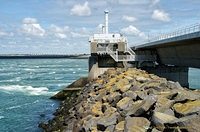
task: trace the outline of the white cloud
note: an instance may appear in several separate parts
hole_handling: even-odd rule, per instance
[[[153,14],[152,15],[152,19],[158,20],[161,21],[167,22],[171,21],[171,20],[168,13],[163,12],[165,11],[158,10],[154,10]]]
[[[67,35],[62,33],[55,33],[55,36],[58,38],[62,39],[66,39],[67,37]]]
[[[145,4],[149,3],[149,0],[119,0],[119,4],[130,5],[136,5],[141,4]]]
[[[124,21],[133,22],[137,20],[135,17],[128,16],[124,15],[123,17],[122,15],[122,18]]]
[[[48,28],[49,31],[52,32],[68,32],[69,31],[69,27],[67,26],[66,26],[63,28],[61,28],[53,24],[51,24]]]
[[[130,26],[123,28],[120,30],[121,33],[129,36],[138,36],[142,38],[145,38],[146,40],[147,36],[146,35],[135,27],[131,25]]]
[[[156,5],[161,1],[159,0],[153,0],[151,6],[151,7]]]
[[[43,37],[45,34],[45,30],[40,26],[41,25],[37,23],[37,19],[33,18],[24,18],[22,22],[23,23],[21,27],[21,30],[18,32],[28,35],[30,35],[38,37]]]
[[[59,27],[53,24],[52,24],[48,27],[47,32],[48,30],[47,34],[54,36],[61,39],[66,39],[67,37],[67,35],[63,33],[70,31],[69,30],[69,28],[70,27],[66,26],[62,28]]]
[[[0,36],[10,36],[10,37],[14,36],[14,33],[10,32],[11,33],[0,31]]]
[[[91,9],[90,9],[88,1],[87,1],[82,5],[78,4],[73,6],[73,7],[70,12],[71,15],[84,16],[90,16],[91,14]]]
[[[37,19],[33,18],[24,18],[22,22],[25,24],[35,24],[33,23],[37,24]]]
[[[73,32],[71,32],[72,37],[75,38],[85,38],[89,37],[89,32],[84,26],[81,30]]]

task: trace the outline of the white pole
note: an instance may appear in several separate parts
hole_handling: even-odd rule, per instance
[[[107,10],[104,11],[105,15],[105,33],[108,34],[108,15],[109,11]]]

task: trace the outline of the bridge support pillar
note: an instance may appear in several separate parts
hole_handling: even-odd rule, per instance
[[[141,69],[148,71],[146,72],[151,73],[159,76],[162,77],[166,78],[168,80],[176,81],[180,83],[181,85],[181,86],[185,87],[189,87],[188,78],[188,73],[189,69],[188,67],[184,67],[170,66],[159,66],[155,67],[144,67]]]

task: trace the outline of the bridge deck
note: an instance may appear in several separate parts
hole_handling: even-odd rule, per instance
[[[180,36],[178,36],[162,40],[160,40],[152,42],[147,43],[133,47],[136,49],[138,49],[145,48],[143,49],[148,48],[153,48],[157,47],[166,46],[166,44],[169,44],[175,42],[187,40],[196,39],[200,38],[200,31],[196,32],[193,33],[187,34]]]

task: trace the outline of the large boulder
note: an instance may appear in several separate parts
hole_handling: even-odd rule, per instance
[[[96,117],[90,117],[90,119],[86,119],[89,117],[86,117],[85,120],[83,118],[82,123],[82,127],[87,131],[97,130],[97,124],[98,118]],[[90,116],[90,115],[89,114],[89,116]]]
[[[160,92],[156,94],[156,95],[160,96],[157,98],[163,97],[171,100],[171,99],[175,98],[178,94],[179,93],[175,90],[170,90],[168,91]]]
[[[117,104],[117,108],[119,108],[121,110],[125,110],[128,106],[130,104],[133,102],[131,98],[127,97],[124,97],[124,98],[120,100]]]
[[[153,97],[149,96],[147,97],[143,100],[144,101],[139,102],[131,107],[127,112],[127,115],[130,116],[139,116],[146,113],[151,109],[149,108],[152,108],[156,101]]]
[[[195,100],[197,101],[191,101],[181,104],[183,103],[177,103],[173,105],[173,107],[176,113],[180,114],[180,116],[184,116],[191,115],[191,114],[198,113],[200,110],[200,100]]]
[[[137,98],[138,97],[141,99],[145,99],[147,96],[148,92],[146,91],[133,91],[137,94]]]
[[[137,96],[137,94],[133,91],[130,90],[122,94],[123,97],[128,97],[134,100],[136,100]]]
[[[164,123],[170,122],[171,121],[177,119],[176,117],[169,115],[168,115],[164,113],[158,112],[154,112],[152,117],[152,121],[156,128],[156,129],[160,130],[164,130],[165,128]]]
[[[196,115],[192,115],[184,117],[171,121],[168,122],[164,124],[167,127],[165,128],[172,129],[180,129],[181,131],[194,132],[199,132],[200,130],[200,116],[199,116],[195,114]]]
[[[184,88],[178,83],[180,82],[167,81],[167,87],[171,89],[173,89],[184,90]]]
[[[116,111],[115,113],[105,114],[107,115],[100,117],[102,118],[98,120],[97,125],[97,126],[102,129],[98,129],[102,131],[104,129],[105,131],[106,127],[107,127],[111,125],[113,125],[117,123],[117,118],[118,114]]]
[[[143,117],[127,117],[125,120],[125,130],[123,131],[128,132],[146,132],[150,125],[150,121]]]
[[[200,92],[199,91],[185,90],[179,90],[178,93],[177,97],[174,99],[176,102],[183,102],[189,100],[191,101],[200,99]]]
[[[171,109],[172,106],[174,102],[173,100],[170,100],[164,97],[161,97],[157,99],[157,102],[156,102],[154,111],[157,112],[159,112],[174,116],[174,113]]]
[[[112,92],[114,93],[109,93],[111,94],[106,96],[109,96],[107,98],[107,102],[111,103],[118,98],[121,98],[121,94],[118,92]]]

